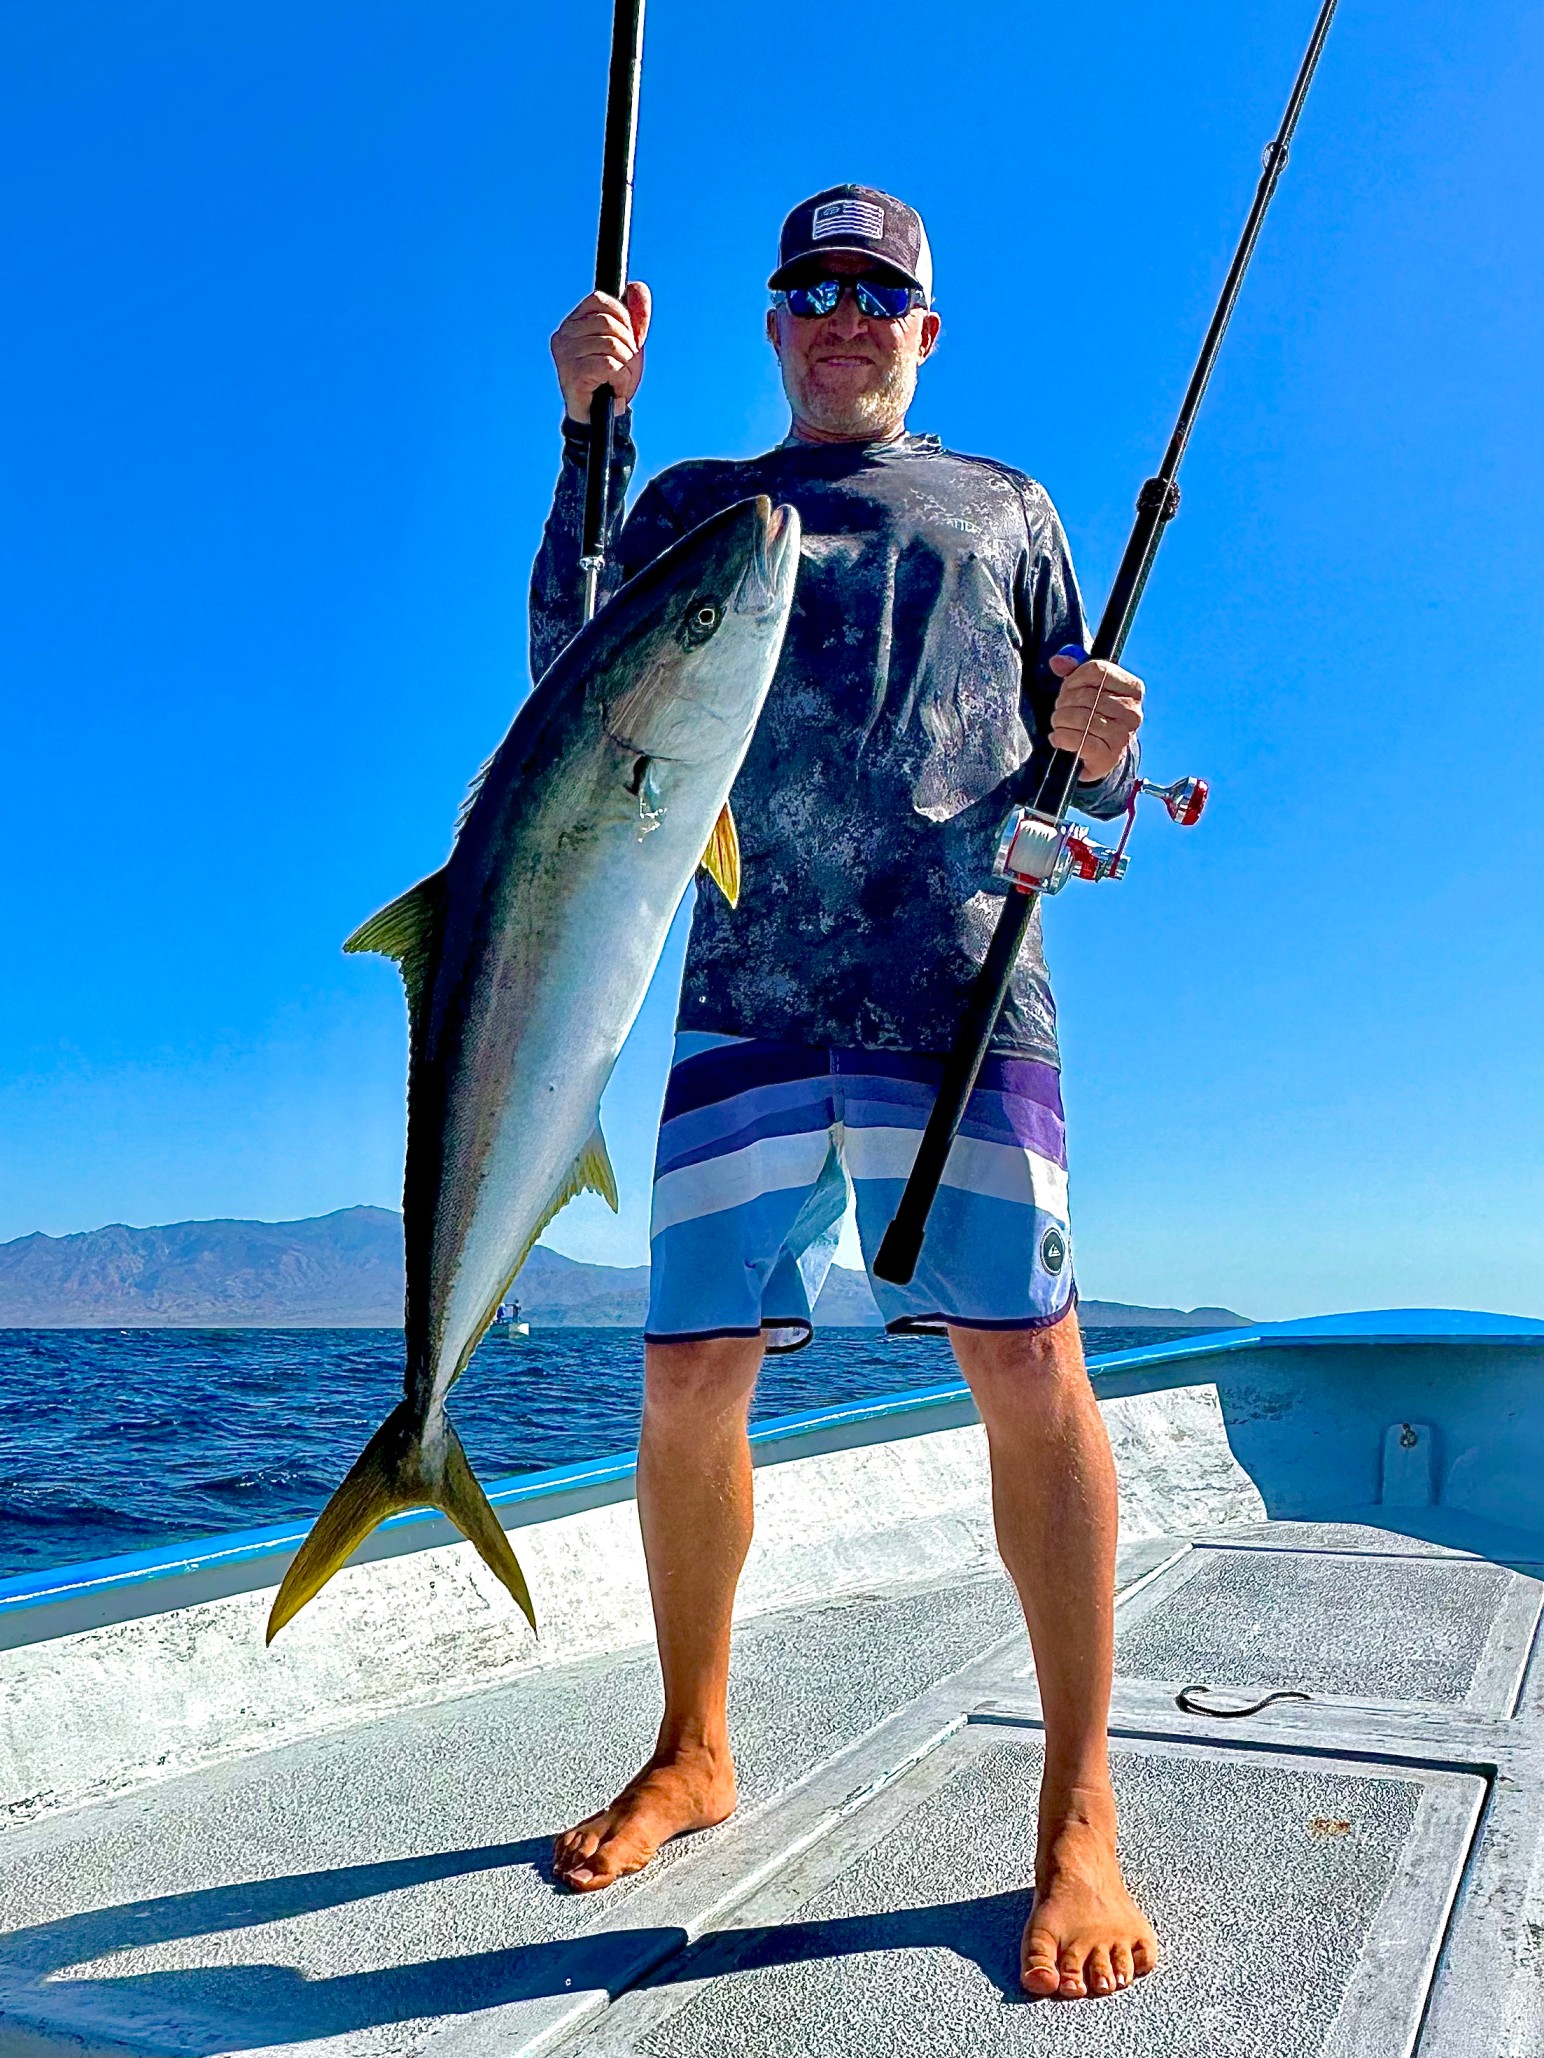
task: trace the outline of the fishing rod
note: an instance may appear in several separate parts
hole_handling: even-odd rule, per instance
[[[615,0],[608,81],[594,290],[619,300],[623,298],[627,277],[643,43],[645,0]],[[605,559],[616,398],[613,388],[608,383],[596,389],[590,407],[581,554],[583,622],[588,622],[596,611],[600,578]]]
[[[1207,799],[1206,782],[1189,777],[1164,788],[1142,780],[1133,794],[1120,842],[1108,850],[1066,819],[1080,766],[1077,750],[1053,749],[1032,805],[1015,809],[1003,832],[993,869],[1010,883],[1004,905],[944,1066],[939,1089],[903,1194],[875,1259],[874,1272],[889,1283],[905,1285],[914,1275],[930,1209],[1006,1000],[1022,944],[1039,897],[1058,892],[1071,876],[1091,881],[1123,878],[1127,867],[1126,849],[1140,793],[1159,798],[1174,822],[1187,828],[1199,820]],[[1089,654],[1071,645],[1058,655],[1118,662],[1167,524],[1180,506],[1177,474],[1271,200],[1287,162],[1290,146],[1338,1],[1324,0],[1278,130],[1264,151],[1257,189],[1158,473],[1145,482],[1138,496],[1135,521]]]

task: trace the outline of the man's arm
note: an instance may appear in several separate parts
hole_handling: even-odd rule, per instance
[[[1142,718],[1143,682],[1108,662],[1078,665],[1055,654],[1068,643],[1087,647],[1091,638],[1066,539],[1055,510],[1045,500],[1041,520],[1031,515],[1028,591],[1025,596],[1026,693],[1028,722],[1040,762],[1047,746],[1078,751],[1084,769],[1072,792],[1072,805],[1082,813],[1104,820],[1125,809],[1138,778],[1141,751],[1135,737]]]
[[[564,418],[562,461],[552,504],[532,572],[529,603],[529,642],[532,679],[538,680],[582,626],[581,547],[589,434],[588,423]],[[599,601],[603,604],[623,580],[618,547],[626,495],[636,460],[629,411],[616,415],[608,503],[608,529]]]
[[[637,456],[632,439],[630,405],[642,378],[645,341],[651,318],[651,295],[643,283],[629,282],[622,301],[600,293],[589,294],[562,322],[549,341],[565,406],[562,466],[531,580],[529,618],[531,671],[538,679],[582,625],[581,547],[591,399],[599,386],[610,385],[617,401],[604,549],[605,563],[598,599],[601,604],[672,537],[655,538],[659,511],[651,515],[647,491],[624,526],[622,512]]]
[[[532,574],[529,611],[531,678],[538,679],[582,626],[580,558],[588,427],[565,420],[563,460],[553,501]],[[608,538],[598,599],[600,605],[686,531],[656,480],[646,486],[624,521],[622,510],[636,455],[630,432],[630,414],[616,416]]]

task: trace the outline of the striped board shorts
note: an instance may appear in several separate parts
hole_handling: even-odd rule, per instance
[[[915,1278],[903,1289],[873,1276],[873,1260],[899,1199],[935,1095],[942,1061],[903,1053],[833,1049],[697,1032],[678,1034],[660,1128],[652,1202],[649,1340],[659,1342],[766,1333],[769,1350],[795,1350],[811,1340],[813,1308],[835,1253],[850,1195],[855,1194],[858,1235],[881,1316],[892,1332],[937,1331],[945,1323],[985,1329],[1042,1328],[1063,1319],[1075,1301],[1068,1212],[1064,1121],[1057,1068],[1028,1058],[987,1058],[931,1213]]]

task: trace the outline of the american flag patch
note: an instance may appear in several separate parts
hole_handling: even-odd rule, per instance
[[[823,240],[842,235],[855,235],[871,240],[881,240],[884,233],[884,210],[876,204],[850,198],[824,203],[815,209],[812,222],[812,240]]]

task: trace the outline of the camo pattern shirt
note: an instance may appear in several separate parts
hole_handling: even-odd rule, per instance
[[[932,435],[876,445],[787,443],[755,459],[682,462],[658,475],[619,518],[635,458],[626,415],[619,417],[605,596],[712,513],[759,493],[797,507],[803,527],[800,567],[782,659],[731,799],[744,862],[738,909],[708,886],[697,893],[680,1001],[679,1027],[821,1045],[934,1053],[948,1049],[1002,902],[992,860],[1009,806],[1032,799],[1058,683],[1046,660],[1063,645],[1089,636],[1063,529],[1042,487],[1003,464],[946,451]],[[531,667],[537,678],[580,627],[579,558],[587,430],[566,423],[563,466],[531,582]],[[1037,909],[992,1048],[1057,1063],[1056,1029]],[[1135,748],[1105,781],[1075,790],[1080,811],[1107,818],[1123,810],[1137,776]]]

